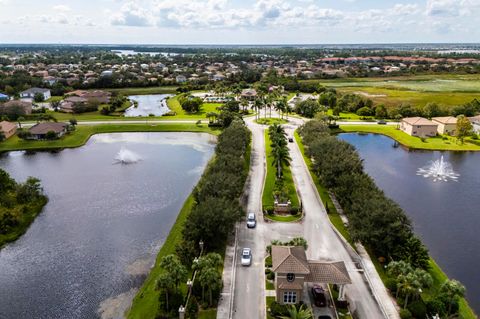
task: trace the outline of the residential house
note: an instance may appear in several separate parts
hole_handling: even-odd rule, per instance
[[[480,115],[476,115],[478,116],[470,117],[469,118],[470,122],[471,122],[473,127],[473,131],[477,134],[480,134]]]
[[[177,77],[176,75],[176,79],[175,77],[177,83],[183,83],[187,81],[187,78],[183,75],[178,75]]]
[[[67,113],[72,113],[74,112],[74,108],[79,105],[83,105],[87,103],[88,99],[84,97],[76,96],[69,96],[62,101],[60,105],[60,111]]]
[[[57,138],[62,136],[66,133],[68,125],[66,123],[54,122],[42,122],[44,123],[39,123],[31,127],[29,130],[32,136],[32,139],[41,140],[41,139],[45,139],[48,132],[53,132],[56,134]]]
[[[444,135],[455,135],[456,130],[457,118],[456,118],[452,116],[449,116],[445,117],[436,117],[432,118],[432,122],[433,122],[438,125],[437,130],[438,133]]]
[[[241,93],[241,98],[243,98],[249,100],[254,100],[256,98],[257,94],[256,90],[254,89],[243,89]]]
[[[5,139],[7,139],[14,135],[16,132],[17,128],[16,124],[7,121],[4,121],[0,122],[0,132],[2,132],[5,137]]]
[[[35,95],[38,94],[39,94],[43,95],[43,99],[46,100],[47,100],[51,97],[51,93],[49,89],[39,88],[31,88],[27,90],[20,93],[20,97],[23,98],[30,99],[34,99]]]
[[[335,284],[339,286],[339,295],[338,300],[345,300],[345,292],[344,285],[351,284],[351,280],[345,265],[343,261],[337,262],[331,262],[313,261],[307,260],[305,249],[300,246],[288,247],[290,246],[272,246],[272,270],[275,274],[275,285],[276,301],[282,304],[296,304],[309,297],[303,295],[305,284],[311,283],[320,284]]]
[[[437,135],[437,130],[438,124],[435,123],[425,118],[419,117],[412,117],[410,118],[404,118],[400,123],[400,129],[404,132],[409,135],[423,138],[428,137],[433,137]]]
[[[87,99],[88,100],[95,100],[102,104],[108,104],[110,101],[111,97],[111,93],[106,91],[99,90],[89,91],[79,90],[75,90],[77,91],[73,91],[66,94],[68,96],[75,96]]]

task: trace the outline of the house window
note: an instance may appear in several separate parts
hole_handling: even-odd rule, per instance
[[[286,292],[284,292],[283,301],[286,304],[295,304],[297,301],[297,294],[296,292],[288,291]]]
[[[295,274],[291,273],[288,273],[286,278],[288,282],[293,282],[295,279]]]

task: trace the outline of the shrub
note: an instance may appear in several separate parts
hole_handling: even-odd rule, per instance
[[[287,305],[283,305],[275,301],[271,303],[270,308],[270,313],[273,317],[277,317],[284,316],[288,315],[288,309]]]
[[[446,308],[443,302],[437,299],[431,299],[433,300],[428,300],[425,302],[426,310],[427,313],[432,316],[436,314],[442,315],[446,313]]]
[[[274,207],[272,206],[266,206],[265,205],[264,210],[267,213],[265,214],[272,215],[274,214]]]
[[[396,280],[392,278],[388,278],[385,282],[385,286],[391,293],[395,294],[397,290],[397,282]]]
[[[292,206],[290,210],[290,214],[295,215],[299,214],[300,212],[300,208],[297,206]]]
[[[273,271],[269,268],[266,268],[265,271],[265,275],[267,275],[271,273]]]
[[[417,300],[410,303],[407,308],[411,312],[412,316],[418,319],[421,319],[426,318],[426,313],[427,311],[426,306],[423,301],[419,300]]]
[[[196,297],[192,295],[187,306],[185,310],[185,318],[188,319],[197,319],[198,317],[198,303]]]
[[[267,275],[267,279],[270,280],[274,280],[275,278],[275,273],[273,272],[271,272]]]
[[[265,259],[265,266],[270,268],[271,266],[272,268],[272,258],[273,257],[269,256]]]
[[[400,312],[400,318],[403,319],[411,319],[412,317],[412,316],[411,312],[407,309],[401,309]]]

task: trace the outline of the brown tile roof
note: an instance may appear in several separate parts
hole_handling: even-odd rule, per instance
[[[272,246],[272,270],[275,272],[285,273],[306,274],[310,273],[309,267],[304,248],[302,247]]]
[[[323,283],[338,284],[350,284],[351,280],[345,265],[343,261],[339,262],[329,262],[309,261],[310,270],[310,274],[306,276],[305,280],[311,282]]]
[[[411,125],[415,125],[432,126],[438,126],[435,123],[425,118],[419,117],[411,117],[409,118],[403,118],[402,121],[407,123]]]
[[[45,134],[50,131],[52,131],[56,133],[59,133],[66,129],[67,124],[65,123],[47,122],[43,122],[45,123],[39,123],[30,128],[30,133],[35,134]]]
[[[432,118],[433,123],[434,122],[437,122],[443,124],[456,124],[458,119],[452,116],[448,116],[446,117],[436,117]]]
[[[0,131],[8,132],[15,128],[16,128],[16,124],[7,121],[4,121],[0,122]]]

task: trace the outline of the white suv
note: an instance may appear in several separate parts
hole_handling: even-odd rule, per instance
[[[247,227],[250,228],[255,228],[256,226],[256,221],[255,214],[253,213],[249,213],[247,216]]]
[[[252,261],[252,256],[251,249],[249,248],[243,248],[242,252],[241,261],[241,265],[244,266],[250,266]]]

